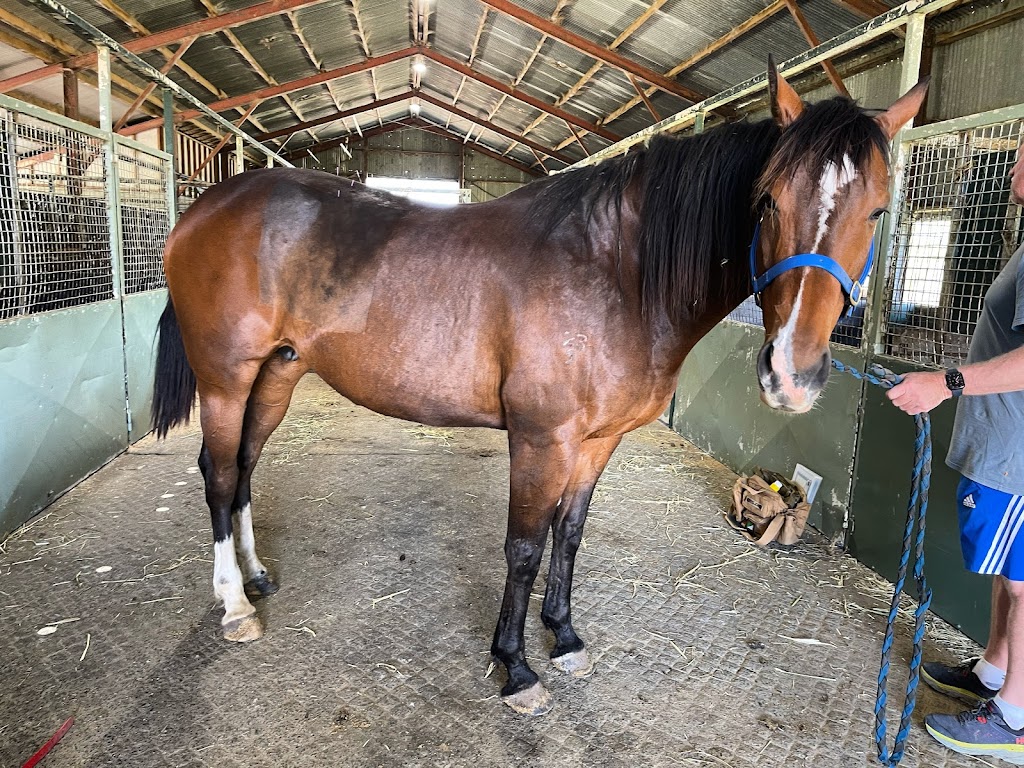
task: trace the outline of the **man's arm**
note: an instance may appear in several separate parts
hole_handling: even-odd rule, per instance
[[[972,396],[1024,390],[1024,346],[986,361],[970,364],[959,367],[965,383],[963,396]],[[897,407],[912,415],[929,411],[953,395],[946,386],[944,371],[908,373],[900,384],[889,390],[886,395]]]

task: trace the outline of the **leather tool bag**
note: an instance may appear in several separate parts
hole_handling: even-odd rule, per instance
[[[733,489],[733,504],[729,513],[725,515],[727,522],[751,541],[760,546],[764,546],[773,541],[786,546],[794,545],[803,533],[810,507],[804,500],[801,489],[779,474],[768,470],[756,469],[753,475],[738,477]]]

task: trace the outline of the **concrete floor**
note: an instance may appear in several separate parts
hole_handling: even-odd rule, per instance
[[[42,765],[55,766],[474,766],[725,766],[736,768],[805,764],[823,768],[872,765],[872,704],[887,597],[885,585],[855,561],[811,540],[791,550],[757,550],[727,528],[720,518],[734,480],[732,473],[658,424],[628,436],[599,485],[577,565],[575,623],[598,662],[590,680],[568,680],[543,665],[551,645],[534,602],[526,631],[530,654],[557,700],[553,712],[540,720],[518,717],[497,701],[502,672],[488,676],[488,650],[502,590],[507,458],[503,433],[485,430],[435,430],[377,416],[346,402],[311,375],[302,382],[287,421],[272,439],[254,481],[257,546],[281,583],[280,593],[256,604],[268,632],[260,642],[239,647],[222,641],[212,596],[210,530],[196,458],[201,437],[195,427],[178,431],[165,443],[146,438],[11,536],[0,551],[0,767],[19,766],[72,714],[76,724]],[[947,753],[921,727],[922,713],[958,707],[926,689],[921,696],[905,766],[979,766],[982,761]],[[929,657],[952,660],[973,650],[971,643],[934,619],[929,632]],[[894,666],[906,667],[910,625],[902,619]]]

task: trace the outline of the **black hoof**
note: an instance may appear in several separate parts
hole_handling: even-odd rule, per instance
[[[254,597],[263,597],[271,595],[277,592],[279,588],[278,584],[271,579],[268,574],[262,574],[245,583],[244,587],[247,595]]]

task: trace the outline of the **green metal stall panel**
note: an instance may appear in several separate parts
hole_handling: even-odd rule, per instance
[[[853,492],[854,523],[851,538],[851,554],[889,580],[894,580],[900,556],[914,457],[915,426],[913,418],[896,410],[879,387],[869,387],[866,393],[857,470]],[[988,631],[991,578],[971,573],[964,569],[960,550],[955,491],[960,475],[945,465],[955,410],[955,402],[949,399],[931,412],[933,447],[932,471],[926,535],[926,576],[934,594],[931,610],[979,642],[986,642]],[[926,368],[883,356],[878,363],[901,374]]]
[[[739,473],[749,473],[756,465],[791,476],[797,462],[802,464],[823,477],[809,520],[831,538],[843,539],[849,509],[850,489],[856,443],[856,428],[862,384],[851,377],[834,372],[813,413],[799,415],[786,414],[770,409],[760,401],[755,369],[757,355],[765,336],[762,327],[726,322],[718,325],[689,353],[681,372],[672,423],[673,429]],[[844,362],[861,368],[861,360],[834,346],[833,353]]]
[[[120,303],[114,299],[79,307],[9,319],[0,324],[0,422],[0,520],[0,537],[6,534],[127,447],[122,330]]]
[[[125,362],[129,432],[129,443],[135,443],[150,431],[150,414],[152,402],[156,352],[156,335],[157,323],[166,303],[167,295],[166,288],[124,297],[124,328]]]

